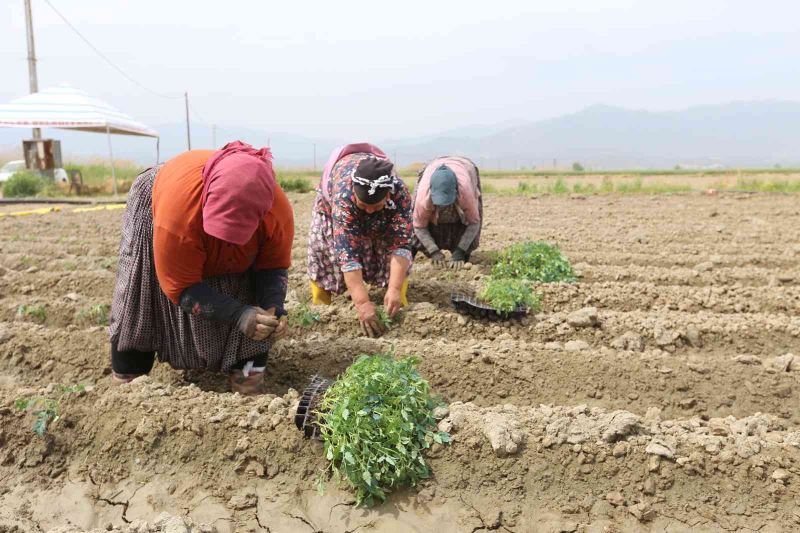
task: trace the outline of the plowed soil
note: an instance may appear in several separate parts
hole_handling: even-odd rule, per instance
[[[270,395],[253,399],[230,394],[224,375],[177,371],[159,364],[151,375],[126,386],[112,388],[103,312],[112,294],[122,211],[57,212],[36,216],[0,218],[0,531],[425,531],[795,531],[800,529],[800,203],[794,195],[693,194],[668,196],[487,197],[483,245],[466,269],[458,273],[436,270],[421,256],[415,264],[409,294],[411,303],[383,339],[361,338],[352,307],[344,296],[335,298],[332,306],[316,308],[321,320],[310,326],[293,325],[291,338],[276,345],[267,370]],[[372,509],[356,509],[348,492],[329,482],[321,494],[315,484],[324,464],[320,443],[304,440],[291,420],[298,393],[316,372],[333,378],[358,355],[393,348],[399,353],[419,356],[421,372],[451,407],[439,424],[454,435],[451,446],[434,448],[428,456],[434,475],[422,485],[393,495],[387,503]],[[579,283],[542,286],[543,310],[519,322],[482,323],[455,313],[449,302],[451,290],[476,288],[491,266],[490,251],[528,238],[558,243],[580,273]],[[292,195],[298,222],[288,306],[295,314],[308,297],[304,250],[313,195]],[[41,438],[32,432],[33,412],[16,409],[15,400],[33,397],[57,399],[60,416]],[[62,389],[80,384],[87,388],[73,393]]]

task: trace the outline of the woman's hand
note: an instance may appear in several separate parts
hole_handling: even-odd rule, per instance
[[[382,334],[386,332],[386,328],[379,318],[374,305],[371,301],[367,300],[363,302],[354,304],[357,312],[362,331],[365,335],[372,338],[381,336]]]
[[[388,316],[392,318],[399,312],[402,306],[401,290],[389,287],[386,292],[384,300],[384,307]]]
[[[279,327],[279,320],[274,316],[274,312],[270,313],[259,307],[250,306],[244,310],[237,322],[237,327],[244,335],[253,340],[258,341],[264,341]]]
[[[276,342],[285,338],[288,336],[288,320],[286,316],[284,316],[279,319],[279,323],[277,327],[270,337],[271,342]]]

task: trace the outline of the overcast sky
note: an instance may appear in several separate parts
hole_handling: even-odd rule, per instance
[[[133,77],[157,91],[177,95],[188,89],[196,111],[208,122],[317,136],[398,137],[429,134],[464,126],[546,118],[600,103],[652,110],[678,109],[697,104],[766,99],[800,99],[800,3],[795,1],[705,0],[659,2],[626,0],[495,1],[311,2],[282,1],[50,0],[92,42]],[[40,88],[64,82],[77,86],[151,125],[182,121],[182,102],[156,97],[126,80],[94,54],[55,14],[43,0],[32,0]],[[23,0],[0,0],[0,101],[28,93]]]

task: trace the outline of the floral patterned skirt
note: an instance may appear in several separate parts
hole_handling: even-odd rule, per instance
[[[313,214],[308,241],[308,265],[307,270],[309,279],[324,289],[334,294],[343,294],[347,289],[342,271],[335,256],[332,217],[324,199],[318,194],[313,210]],[[387,287],[389,278],[389,265],[391,257],[388,247],[388,243],[382,240],[366,238],[360,238],[352,244],[363,268],[362,273],[365,283],[375,286]]]

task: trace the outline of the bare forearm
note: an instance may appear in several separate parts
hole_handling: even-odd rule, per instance
[[[406,258],[396,255],[392,255],[390,263],[390,272],[388,285],[390,289],[400,290],[406,278],[410,263]]]
[[[355,305],[369,300],[369,295],[363,280],[362,270],[359,269],[343,273],[344,280],[352,300]]]

